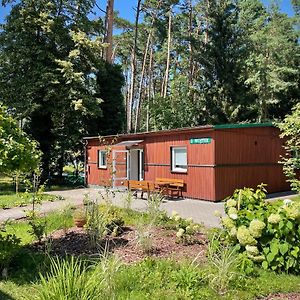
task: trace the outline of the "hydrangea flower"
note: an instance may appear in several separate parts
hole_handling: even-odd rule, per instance
[[[237,209],[234,207],[230,207],[228,210],[228,215],[233,214],[237,214]]]
[[[237,209],[234,207],[230,207],[228,210],[228,215],[231,219],[236,220],[238,218],[237,213]]]
[[[201,227],[197,224],[196,223],[193,227],[194,232],[195,231],[198,231],[200,228]]]
[[[237,231],[236,227],[232,227],[229,234],[230,234],[231,237],[236,237],[237,233]]]
[[[300,208],[296,206],[290,206],[285,208],[287,217],[293,219],[298,219],[296,218],[300,217]]]
[[[236,200],[230,198],[230,199],[227,200],[226,205],[228,207],[236,207],[237,203]]]
[[[191,217],[189,218],[187,218],[186,221],[190,223],[193,223],[193,218]]]
[[[256,255],[258,256],[254,255],[256,256],[250,255],[248,255],[249,258],[255,262],[261,262],[265,260],[265,257],[262,255]]]
[[[183,228],[180,228],[176,234],[177,237],[180,238],[182,237],[185,231]]]
[[[262,231],[265,228],[266,224],[259,220],[255,219],[251,221],[249,227],[250,234],[255,238],[257,238],[261,237]]]
[[[232,220],[236,220],[238,218],[237,214],[230,214],[229,216]]]
[[[284,199],[284,202],[283,200],[284,205],[288,206],[290,204],[295,203],[290,199]]]
[[[181,217],[179,215],[175,215],[174,218],[174,219],[176,222],[180,221]]]
[[[257,242],[250,233],[249,229],[246,226],[242,225],[244,226],[239,227],[237,231],[237,238],[239,242],[242,246],[251,245],[256,245],[257,243]]]
[[[233,221],[228,217],[224,217],[222,218],[222,222],[223,226],[227,229],[230,229],[234,227],[235,225]]]
[[[246,248],[247,253],[249,253],[251,255],[255,256],[259,254],[259,250],[258,250],[257,246],[246,245],[245,250]]]
[[[271,214],[268,218],[268,222],[271,224],[278,224],[280,222],[281,218],[279,214]]]

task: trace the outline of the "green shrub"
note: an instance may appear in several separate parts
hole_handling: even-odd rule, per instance
[[[226,236],[231,243],[238,246],[241,253],[245,253],[250,260],[260,265],[265,269],[269,269],[278,272],[283,271],[296,273],[300,273],[300,247],[299,243],[300,235],[300,204],[286,199],[283,204],[266,202],[266,191],[263,185],[259,185],[256,191],[249,188],[240,189],[235,191],[232,197],[225,202],[225,211],[227,216],[220,218],[225,229]]]
[[[101,215],[101,216],[105,225],[106,232],[108,235],[117,236],[121,234],[122,232],[122,226],[124,225],[124,221],[122,217],[120,209],[114,206],[110,205],[106,206],[100,206],[99,211],[100,209]]]
[[[40,242],[45,235],[46,237],[47,229],[47,223],[45,218],[41,218],[34,210],[30,211],[29,211],[27,215],[28,221],[29,226],[30,224],[30,228],[28,232]]]
[[[182,243],[186,245],[195,243],[194,234],[195,234],[200,231],[200,227],[198,224],[194,224],[192,218],[185,219],[180,216],[175,210],[174,212],[173,210],[171,219],[175,221],[175,226],[177,231],[176,236],[176,242],[178,243]]]
[[[0,270],[1,272],[10,265],[11,262],[19,250],[20,249],[20,245],[21,239],[17,238],[15,234],[8,234],[6,231],[6,224],[2,224],[0,230]]]

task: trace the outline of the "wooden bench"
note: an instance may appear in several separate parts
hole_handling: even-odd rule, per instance
[[[141,198],[143,198],[144,191],[145,192],[146,192],[149,199],[149,197],[151,192],[157,191],[156,190],[154,182],[146,181],[128,180],[126,182],[127,189],[130,191],[134,191],[136,192],[135,196],[137,196],[137,192],[141,191]]]
[[[183,198],[183,196],[184,180],[180,179],[164,178],[156,178],[156,184],[160,189],[161,193],[166,196],[169,197],[173,198],[175,196],[178,198]]]

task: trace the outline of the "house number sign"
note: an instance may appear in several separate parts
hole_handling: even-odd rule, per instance
[[[205,138],[194,138],[190,139],[190,144],[210,144],[212,139],[213,138],[207,137]]]

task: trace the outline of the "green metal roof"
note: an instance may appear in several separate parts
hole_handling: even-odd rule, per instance
[[[250,123],[232,124],[228,124],[214,125],[213,128],[216,129],[225,129],[240,128],[244,128],[261,127],[272,127],[274,126],[272,122],[268,122],[264,123]]]

